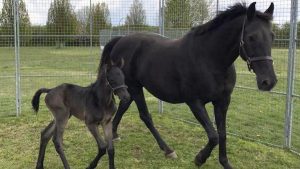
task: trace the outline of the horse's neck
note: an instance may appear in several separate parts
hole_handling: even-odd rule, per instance
[[[206,56],[213,60],[213,62],[221,64],[220,65],[218,65],[219,67],[226,68],[232,65],[233,63],[237,58],[239,54],[239,46],[241,35],[242,28],[243,26],[244,16],[240,16],[238,17],[225,23],[224,23],[214,30],[206,33],[210,34],[208,35],[203,34],[202,37],[206,37],[200,40],[206,43],[200,43],[204,45],[202,49],[209,50],[210,56]]]

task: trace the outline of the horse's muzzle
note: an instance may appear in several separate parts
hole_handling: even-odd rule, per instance
[[[269,91],[276,85],[277,81],[277,80],[276,78],[272,79],[271,79],[265,78],[267,79],[259,80],[257,81],[257,85],[259,89],[259,90],[264,91]]]

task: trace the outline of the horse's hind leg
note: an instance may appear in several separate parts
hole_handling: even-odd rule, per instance
[[[101,137],[98,129],[98,125],[94,123],[90,123],[92,124],[86,124],[86,125],[93,136],[96,140],[98,147],[98,153],[97,155],[87,168],[90,169],[96,168],[97,165],[100,159],[106,152],[106,145],[102,138]]]
[[[213,102],[214,108],[215,118],[217,126],[219,137],[219,161],[224,168],[225,169],[230,169],[232,168],[229,162],[228,161],[226,149],[226,117],[228,108],[230,101],[230,96],[220,101]]]
[[[53,121],[48,124],[48,125],[41,133],[40,147],[39,151],[38,160],[36,166],[37,169],[41,169],[44,168],[43,165],[45,154],[46,147],[49,141],[53,135],[55,127],[55,122]]]
[[[199,100],[195,100],[197,101],[187,103],[193,113],[195,117],[201,124],[204,128],[208,136],[209,141],[208,142],[206,146],[199,152],[195,159],[195,164],[198,166],[200,166],[205,163],[207,159],[210,155],[213,149],[218,143],[218,135],[214,128],[212,123],[204,106]]]
[[[69,118],[69,114],[66,110],[59,108],[58,110],[54,111],[52,111],[55,118],[55,128],[53,137],[53,141],[55,148],[61,159],[63,163],[65,169],[69,169],[70,168],[64,153],[63,148],[63,134],[64,130]]]
[[[114,152],[115,154],[112,138],[113,140],[112,131],[112,123],[111,121],[108,123],[104,126],[103,125],[105,136],[105,137],[107,144],[107,148],[109,159],[109,169],[115,169],[114,162]]]
[[[177,158],[176,152],[169,148],[169,147],[161,137],[159,133],[156,128],[155,128],[153,123],[152,118],[148,110],[144,96],[144,94],[142,88],[138,88],[130,93],[138,108],[141,120],[142,120],[155,138],[161,150],[163,150],[165,153],[166,157],[173,158]]]
[[[112,128],[113,134],[113,139],[118,141],[119,137],[117,133],[117,129],[120,122],[122,118],[122,117],[129,107],[132,102],[132,99],[128,100],[130,101],[125,102],[122,100],[120,101],[118,109],[115,116],[113,120],[113,130]]]

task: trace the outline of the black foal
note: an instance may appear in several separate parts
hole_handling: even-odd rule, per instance
[[[62,84],[52,89],[40,88],[35,94],[32,99],[32,106],[35,112],[38,112],[40,96],[43,93],[48,93],[45,98],[45,103],[54,116],[54,120],[41,132],[41,139],[38,159],[36,168],[43,168],[43,163],[47,144],[53,135],[53,141],[57,152],[63,162],[64,168],[69,169],[70,167],[66,159],[63,149],[63,132],[68,120],[72,115],[81,120],[84,120],[86,125],[93,136],[96,140],[98,147],[98,154],[90,164],[88,168],[95,168],[101,157],[105,154],[107,149],[109,160],[109,168],[114,169],[114,149],[112,139],[112,118],[116,110],[115,101],[113,95],[114,92],[122,101],[129,100],[130,96],[127,90],[127,86],[125,85],[123,73],[118,66],[104,66],[100,68],[97,80],[88,87],[82,87],[71,84]],[[101,137],[99,133],[98,126],[100,123],[103,128],[105,136],[105,142]]]

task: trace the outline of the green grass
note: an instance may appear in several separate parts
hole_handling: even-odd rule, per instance
[[[41,87],[52,87],[64,82],[87,85],[95,79],[100,54],[98,48],[85,48],[81,47],[57,49],[48,47],[41,48],[27,47],[21,49],[22,116],[18,118],[12,117],[15,113],[15,105],[14,52],[13,48],[0,48],[0,168],[33,168],[37,157],[39,142],[40,132],[52,118],[49,112],[41,101],[41,111],[36,117],[32,112],[30,105],[30,100],[35,91]],[[283,145],[284,120],[285,112],[285,96],[272,93],[236,88],[232,96],[232,101],[228,114],[228,132],[240,135],[240,137],[229,135],[228,142],[228,156],[234,168],[262,168],[279,169],[300,168],[300,157],[282,149],[270,147],[241,139],[245,137],[270,144]],[[150,133],[139,119],[136,107],[133,105],[125,115],[120,127],[121,142],[116,143],[116,168],[149,168],[153,169],[160,168],[195,168],[193,160],[199,149],[205,145],[207,139],[204,130],[197,125],[181,122],[186,121],[197,123],[187,107],[183,103],[175,105],[164,103],[164,114],[157,114],[157,99],[146,93],[147,102],[156,126],[165,140],[176,150],[179,156],[177,160],[167,160],[159,149]],[[95,142],[82,123],[72,118],[65,133],[65,148],[66,154],[72,168],[85,168],[97,151]],[[279,81],[274,91],[281,92],[286,92],[287,53],[287,49],[273,49],[276,73]],[[238,59],[236,64],[238,76],[236,85],[256,88],[255,76],[248,71],[245,63]],[[300,99],[295,99],[292,140],[293,149],[300,152]],[[45,162],[46,168],[62,168],[61,162],[51,142],[47,150]],[[218,161],[218,150],[216,149],[203,168],[220,168]],[[295,79],[295,92],[299,94],[300,84],[299,80],[300,67],[297,63]],[[107,157],[105,157],[99,168],[107,168]],[[213,119],[212,106],[208,104],[207,109]]]

